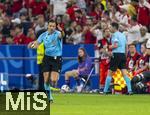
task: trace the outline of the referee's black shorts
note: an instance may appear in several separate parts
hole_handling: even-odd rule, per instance
[[[53,57],[45,55],[43,59],[42,67],[42,69],[43,67],[42,72],[49,72],[54,71],[60,73],[61,71],[62,61],[62,57],[61,56],[57,56]]]
[[[112,71],[116,71],[118,69],[126,69],[126,55],[123,53],[114,53],[112,57],[111,56],[110,65],[109,69]]]

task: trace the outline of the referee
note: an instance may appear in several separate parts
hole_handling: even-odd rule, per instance
[[[50,87],[50,77],[51,79],[51,80],[57,82],[57,81],[59,77],[59,73],[61,72],[62,57],[62,41],[63,33],[61,28],[57,26],[60,31],[56,30],[56,22],[54,20],[50,20],[48,24],[48,30],[40,35],[36,41],[31,42],[28,46],[30,48],[36,48],[42,43],[44,43],[45,53],[42,64],[44,80],[44,87],[48,95],[49,101],[49,102],[53,102],[53,98],[51,94]]]
[[[118,31],[119,26],[118,23],[113,22],[111,25],[111,30],[113,34],[112,33],[111,44],[113,45],[110,45],[110,49],[112,49],[112,54],[110,62],[110,65],[107,76],[105,83],[104,92],[103,90],[104,94],[108,93],[108,89],[110,85],[112,78],[112,73],[116,71],[119,68],[121,70],[122,74],[124,77],[124,79],[126,82],[128,90],[128,94],[130,95],[133,94],[132,91],[131,86],[131,82],[128,76],[127,77],[126,62],[126,54],[125,56],[126,51],[126,47],[127,41],[126,36],[122,33]]]

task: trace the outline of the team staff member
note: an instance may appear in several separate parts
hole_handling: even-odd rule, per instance
[[[133,77],[132,82],[132,87],[134,92],[137,93],[145,93],[146,92],[146,88],[149,87],[150,87],[150,85],[147,84],[150,84],[150,38],[147,42],[146,46],[147,50],[146,53],[147,51],[147,57],[148,69],[141,73],[136,75],[136,76]]]
[[[110,25],[112,25],[111,30],[113,34],[111,40],[111,44],[113,44],[109,47],[112,49],[112,54],[110,62],[110,66],[108,72],[107,77],[105,82],[104,93],[107,93],[108,91],[108,89],[112,79],[112,73],[116,71],[119,68],[121,71],[123,75],[127,85],[128,90],[128,94],[132,94],[131,83],[131,82],[128,76],[127,77],[126,62],[126,54],[125,56],[126,51],[126,47],[127,41],[126,36],[122,33],[118,31],[119,26],[117,22],[116,24],[115,22]]]
[[[56,22],[54,20],[50,20],[48,24],[48,30],[40,35],[38,39],[37,40],[33,42],[28,45],[29,48],[36,48],[42,43],[44,43],[45,53],[43,61],[43,67],[42,65],[43,70],[44,82],[44,87],[47,92],[49,99],[50,102],[54,101],[53,100],[53,98],[51,94],[50,85],[49,81],[51,76],[51,81],[57,82],[59,75],[59,74],[61,70],[61,64],[62,58],[61,60],[62,52],[62,41],[63,33],[61,28],[59,27],[57,28],[61,31],[56,30]]]

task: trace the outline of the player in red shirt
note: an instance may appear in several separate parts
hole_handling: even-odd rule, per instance
[[[150,44],[149,42],[149,46],[147,42],[146,46],[147,50],[146,53],[147,51],[147,56],[148,70],[136,75],[137,76],[134,76],[131,82],[132,82],[132,88],[135,94],[136,93],[150,93]]]
[[[127,65],[126,63],[128,70],[128,71],[133,72],[134,72],[134,69],[135,71],[137,61],[140,57],[140,55],[136,50],[135,44],[130,44],[129,47],[129,53],[127,57]]]
[[[142,54],[140,58],[139,58],[137,62],[136,69],[134,72],[134,76],[147,70],[148,68],[148,63],[149,59],[148,61],[148,55],[147,55],[145,43],[144,42],[141,46],[141,50]]]
[[[104,38],[98,41],[98,46],[100,53],[100,80],[99,78],[100,82],[99,80],[100,86],[100,90],[104,91],[103,90],[105,84],[105,81],[106,79],[109,66],[109,60],[110,62],[109,57],[109,53],[108,55],[110,40],[109,41],[110,37],[110,31],[108,28],[104,30]]]

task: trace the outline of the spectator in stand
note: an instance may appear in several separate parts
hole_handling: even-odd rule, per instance
[[[127,10],[127,11],[130,17],[131,16],[132,17],[137,15],[138,5],[138,0],[131,0],[131,2],[127,4],[120,5],[120,8],[122,8],[126,10]]]
[[[39,15],[35,18],[37,18],[37,24],[35,28],[35,32],[37,35],[38,31],[39,31],[43,29],[47,29],[48,24],[45,20],[44,15]]]
[[[103,5],[99,3],[95,3],[94,11],[93,11],[88,15],[94,17],[97,21],[101,19],[102,11],[104,10],[104,6]]]
[[[19,18],[19,12],[23,6],[22,5],[23,0],[13,0],[13,5],[12,3],[11,9],[13,16],[17,18],[18,16]]]
[[[140,55],[136,50],[135,44],[133,43],[128,45],[129,49],[129,50],[127,58],[127,65],[128,71],[134,73],[134,72],[136,68],[137,61],[140,57]]]
[[[145,0],[139,0],[138,14],[137,21],[138,19],[138,23],[144,26],[149,27],[150,23],[150,17],[149,19],[150,11],[150,4]]]
[[[121,16],[120,14],[119,20],[120,24],[124,26],[125,28],[128,27],[131,17],[129,16],[127,11],[123,9],[120,9]]]
[[[86,11],[87,6],[86,5],[86,1],[84,0],[76,0],[77,2],[77,6],[84,11]]]
[[[5,7],[1,2],[0,4],[0,17],[4,17],[5,15]]]
[[[34,29],[31,27],[30,27],[27,34],[27,37],[32,39],[32,41],[36,40],[36,35]]]
[[[71,22],[70,26],[67,26],[69,27],[65,29],[66,35],[66,43],[73,43],[72,39],[71,38],[72,33],[74,32],[77,25],[78,24],[74,21],[72,22]]]
[[[8,17],[4,17],[3,20],[3,27],[1,31],[4,38],[5,38],[10,35],[10,31],[11,27],[12,27],[10,18]]]
[[[69,16],[71,20],[71,21],[75,21],[75,10],[78,9],[79,9],[75,1],[76,0],[68,0],[67,5],[67,11],[66,12]]]
[[[93,26],[90,30],[96,38],[97,40],[96,42],[97,44],[99,39],[100,41],[103,37],[103,32],[101,31],[105,30],[105,26],[103,29],[102,27],[102,23],[104,22],[98,22],[97,24]]]
[[[23,0],[23,3],[22,4],[24,8],[29,9],[30,7],[30,5],[33,0]]]
[[[57,25],[59,25],[64,31],[64,24],[62,20],[62,15],[57,15],[56,17],[56,21]]]
[[[109,17],[110,17],[112,22],[119,22],[120,20],[120,14],[121,16],[119,5],[118,7],[115,3],[114,5],[110,5],[108,8],[109,13]]]
[[[148,33],[148,31],[146,27],[144,26],[143,25],[140,29],[140,33],[141,35],[139,41],[141,43],[146,42],[150,37],[150,33]]]
[[[137,51],[140,52],[139,46],[138,41],[139,43],[140,35],[140,27],[141,27],[138,23],[136,17],[132,17],[131,21],[131,25],[128,26],[128,35],[127,33],[128,44],[130,44],[134,42],[136,42],[137,43],[136,46]]]
[[[24,44],[24,42],[26,38],[24,34],[23,33],[23,28],[21,24],[20,25],[16,25],[15,30],[16,36],[14,36],[13,40],[15,45],[16,43],[17,45],[20,44]]]
[[[19,26],[18,24],[15,28],[16,36],[13,38],[14,44],[20,45],[18,44],[27,44],[31,42],[32,41],[34,40],[31,38],[29,38],[23,34],[23,28],[21,24]]]
[[[28,17],[27,12],[22,12],[20,15],[21,25],[22,23],[23,28],[23,32],[26,36],[27,35],[28,31],[29,28],[33,25],[32,22],[28,20]]]
[[[82,13],[81,9],[76,9],[75,12],[75,20],[77,23],[78,24],[82,26],[84,26],[86,23],[86,16],[84,16],[83,11]]]
[[[84,43],[84,42],[82,34],[82,29],[81,25],[77,25],[75,28],[75,31],[70,35],[72,36],[70,36],[72,41],[74,45]]]
[[[111,24],[112,21],[111,20],[109,11],[104,11],[106,12],[103,12],[101,20],[103,20],[101,21],[105,23],[107,27]]]
[[[50,17],[58,15],[64,15],[66,11],[67,4],[68,0],[49,0],[50,2],[49,1],[50,7]]]
[[[13,44],[13,42],[14,44],[13,39],[16,35],[15,27],[12,27],[10,30],[10,34],[6,39],[6,43],[9,44]]]
[[[12,9],[11,11],[12,7],[11,9],[12,5],[12,2],[14,1],[10,0],[6,0],[4,3],[5,11],[5,15],[10,16],[11,18],[12,14]]]
[[[41,14],[45,16],[47,10],[47,6],[48,4],[43,0],[33,0],[30,4],[29,12],[29,16],[31,19],[33,15],[33,17]]]
[[[64,25],[64,29],[68,27],[69,27],[69,26],[71,22],[70,18],[68,14],[64,14],[62,17],[62,22]]]
[[[87,17],[87,19],[86,26],[84,26],[83,33],[84,39],[84,43],[87,44],[95,44],[96,42],[96,38],[91,31],[91,29],[93,25],[92,18],[91,17]]]

